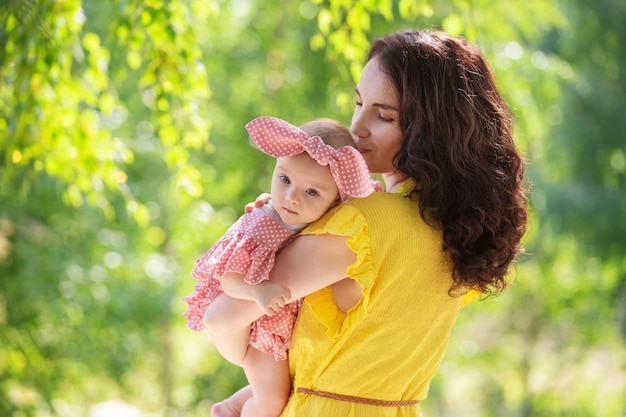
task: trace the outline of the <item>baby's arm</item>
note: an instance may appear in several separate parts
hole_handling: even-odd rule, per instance
[[[238,273],[230,272],[218,278],[225,293],[230,297],[242,300],[255,301],[263,313],[271,316],[280,308],[284,306],[291,295],[289,289],[282,285],[267,280],[254,285],[247,283],[244,279],[244,275]]]

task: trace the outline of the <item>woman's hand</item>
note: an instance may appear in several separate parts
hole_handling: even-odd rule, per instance
[[[249,213],[251,212],[256,208],[260,208],[269,202],[272,196],[268,193],[263,193],[258,196],[254,202],[249,203],[245,205],[245,213]]]
[[[284,286],[267,280],[256,284],[250,284],[245,281],[243,274],[229,272],[218,278],[224,292],[229,296],[236,299],[244,300],[255,301],[264,314],[270,316],[274,314],[287,303],[291,296],[290,290]],[[206,309],[211,308],[210,305]]]
[[[280,308],[284,307],[291,296],[291,292],[287,287],[268,281],[264,281],[252,286],[254,289],[254,300],[265,315],[271,316],[277,312]]]

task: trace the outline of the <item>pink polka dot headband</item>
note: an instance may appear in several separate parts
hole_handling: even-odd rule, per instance
[[[257,146],[265,153],[274,157],[291,156],[305,152],[320,165],[329,167],[339,191],[341,200],[345,201],[348,197],[366,197],[376,190],[375,183],[371,180],[366,163],[356,148],[347,146],[336,149],[329,145],[325,144],[319,136],[310,136],[302,130],[281,119],[270,117],[260,117],[253,120],[246,125],[246,129]]]

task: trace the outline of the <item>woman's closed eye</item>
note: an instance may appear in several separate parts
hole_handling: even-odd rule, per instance
[[[385,117],[382,113],[378,112],[377,115],[378,119],[386,123],[390,123],[394,121],[395,119],[392,117]],[[358,99],[355,103],[355,106],[358,107],[362,107],[363,105],[364,104],[360,101]]]
[[[381,114],[379,112],[378,117],[379,119],[384,122],[389,123],[393,122],[394,120],[393,118],[389,118],[385,117]]]

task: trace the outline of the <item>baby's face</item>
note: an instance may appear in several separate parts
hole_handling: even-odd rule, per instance
[[[286,224],[294,224],[310,223],[321,217],[339,198],[339,192],[330,171],[329,167],[320,165],[311,158],[306,152],[297,155],[277,158],[276,164],[272,179],[271,190],[271,200],[276,210]]]

